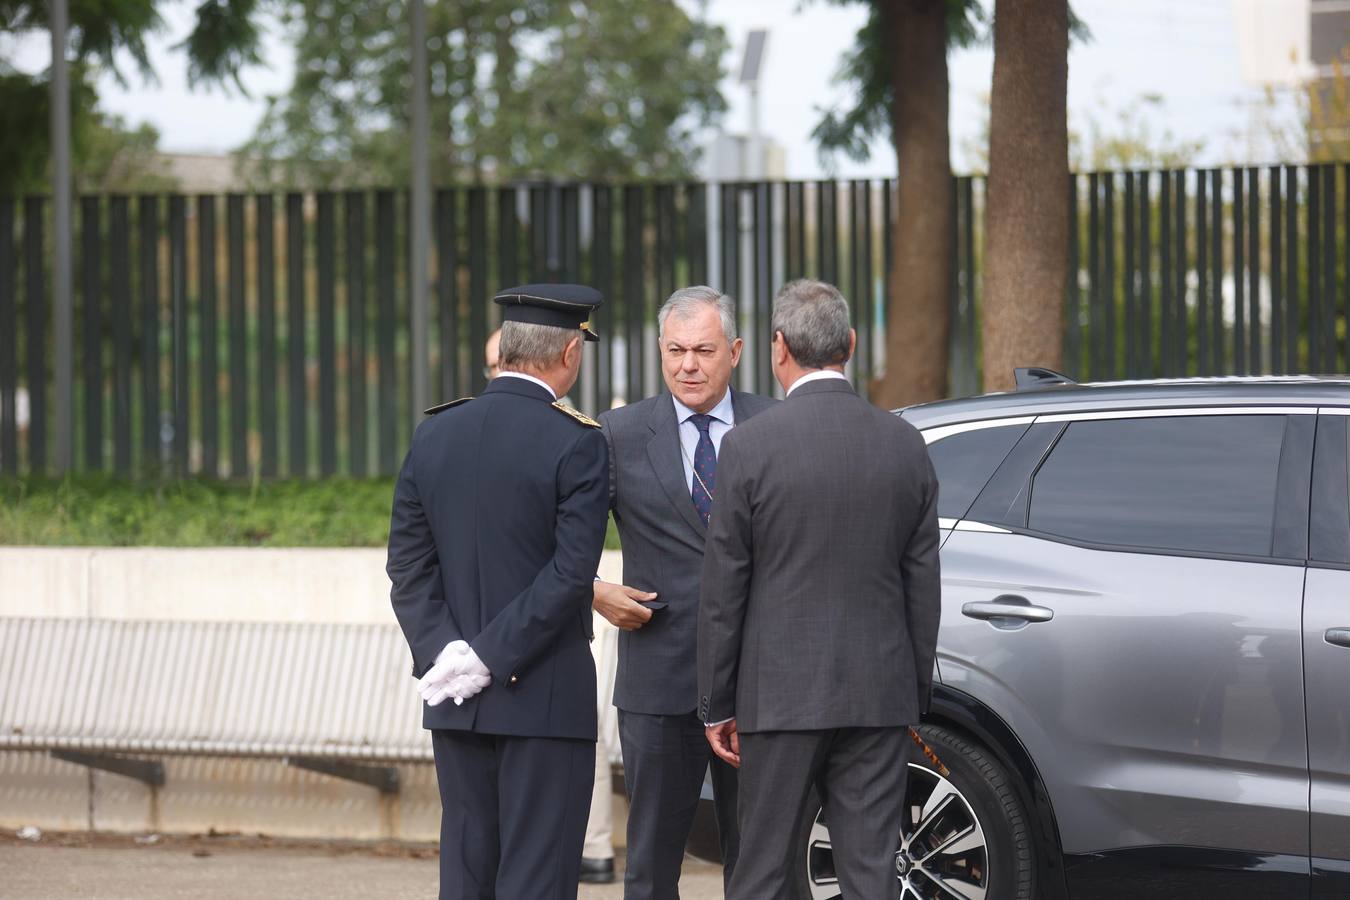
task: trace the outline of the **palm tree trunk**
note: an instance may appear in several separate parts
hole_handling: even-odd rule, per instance
[[[1013,387],[1013,367],[1034,365],[1055,368],[1061,365],[1068,223],[1067,123],[1066,118],[1068,26],[1067,0],[996,0],[994,24],[994,59],[990,122],[989,176],[987,189],[985,277],[982,317],[983,384],[986,390],[1005,390]]]
[[[893,267],[889,277],[885,376],[872,384],[871,399],[882,407],[893,408],[945,397],[947,386],[951,233],[952,218],[948,94],[946,0],[884,0],[879,4],[889,60],[892,97],[891,119],[899,172],[896,223],[892,233]]]

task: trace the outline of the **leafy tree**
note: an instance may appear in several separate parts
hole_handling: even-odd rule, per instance
[[[727,43],[723,30],[686,14],[674,0],[593,0],[584,4],[559,0],[465,0],[427,6],[432,171],[438,180],[485,180],[543,176],[568,178],[685,177],[693,170],[698,130],[712,123],[726,108],[718,87]],[[322,0],[301,0],[286,21],[297,50],[296,75],[288,94],[270,99],[268,111],[244,154],[260,159],[265,181],[325,185],[406,182],[411,53],[405,0],[376,0],[360,5]]]
[[[890,408],[940,398],[946,394],[948,359],[948,302],[950,283],[951,226],[948,49],[977,41],[985,19],[979,0],[867,0],[871,13],[839,71],[838,81],[852,86],[857,100],[850,109],[828,111],[812,133],[824,153],[842,152],[857,160],[867,159],[870,140],[888,135],[895,146],[900,176],[892,244],[893,267],[890,275],[885,375],[870,387],[873,401]],[[833,0],[841,5],[854,0]]]
[[[109,72],[125,85],[128,77],[116,61],[119,51],[129,55],[137,75],[147,80],[155,78],[148,57],[146,38],[163,28],[157,0],[95,0],[70,3],[68,57],[71,61],[72,153],[77,185],[85,189],[127,189],[159,184],[149,170],[148,157],[158,138],[152,128],[127,131],[123,122],[99,112],[94,84],[101,73]],[[0,193],[41,189],[48,185],[50,150],[48,142],[49,72],[29,76],[0,59]],[[188,53],[190,82],[204,85],[238,80],[240,68],[257,59],[258,34],[255,23],[258,0],[200,0],[193,29],[182,46]],[[17,36],[49,30],[49,4],[43,0],[0,0],[0,33]]]

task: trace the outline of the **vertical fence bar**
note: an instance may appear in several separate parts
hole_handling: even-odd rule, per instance
[[[148,469],[154,468],[161,459],[160,436],[160,309],[158,249],[160,235],[158,198],[149,194],[139,197],[138,222],[140,325],[139,367],[141,382],[141,426],[142,467]]]
[[[1223,374],[1227,372],[1223,289],[1223,258],[1222,172],[1215,168],[1209,173],[1210,235],[1208,242],[1210,251],[1210,281],[1212,294],[1210,331],[1211,335],[1210,344],[1212,368],[1210,374]],[[1205,174],[1201,173],[1198,177],[1203,180]]]
[[[606,300],[597,310],[600,341],[597,350],[597,404],[602,411],[613,407],[614,400],[613,367],[614,363],[615,321],[614,308],[618,299],[614,290],[613,235],[613,190],[607,185],[595,185],[592,190],[593,237],[592,242],[592,282]]]
[[[643,374],[643,346],[644,265],[643,230],[645,215],[643,187],[629,184],[622,189],[623,204],[622,267],[624,329],[626,353],[624,399],[628,402],[634,402],[644,397]]]
[[[330,190],[317,194],[317,220],[316,243],[319,374],[319,425],[317,437],[320,475],[326,477],[337,473],[337,411],[335,310],[336,306],[336,227],[335,196]]]
[[[1081,274],[1080,241],[1081,218],[1079,210],[1078,187],[1078,175],[1070,173],[1068,177],[1068,212],[1067,271],[1063,338],[1065,374],[1076,380],[1081,377],[1082,368],[1081,323],[1081,301],[1080,278]]]
[[[1112,379],[1119,377],[1118,349],[1118,286],[1116,265],[1117,251],[1115,202],[1116,184],[1115,172],[1103,173],[1103,249],[1104,263],[1103,320],[1105,328],[1103,343],[1105,349],[1104,362],[1107,378]]]
[[[498,233],[497,250],[499,291],[520,284],[519,274],[518,253],[520,239],[520,230],[517,213],[517,189],[513,186],[504,186],[497,189],[497,217]],[[485,305],[485,312],[488,300],[485,296],[474,301]],[[481,352],[481,344],[475,348],[475,352]]]
[[[862,286],[859,302],[866,314],[867,332],[865,371],[868,386],[878,375],[879,367],[876,360],[876,351],[878,320],[874,282],[873,184],[864,180],[862,194]]]
[[[288,472],[292,477],[305,477],[308,473],[306,386],[306,312],[304,196],[293,191],[286,195],[287,283],[287,348],[289,360],[288,381],[288,443],[289,447]],[[393,231],[391,223],[386,235]]]
[[[440,392],[444,402],[458,397],[460,349],[458,270],[458,235],[457,224],[458,192],[448,189],[442,189],[435,192],[434,209],[434,237],[436,252],[436,294],[439,319],[441,362]],[[351,244],[351,200],[349,194],[349,249]],[[349,298],[353,293],[349,285]]]
[[[15,294],[17,279],[17,264],[14,241],[15,219],[15,203],[12,197],[0,196],[0,472],[14,476],[19,472],[17,412],[16,404],[17,392],[17,306]]]
[[[100,197],[91,195],[81,197],[82,281],[82,308],[79,317],[83,330],[83,387],[85,463],[88,470],[99,471],[103,466],[103,395],[102,340],[103,323],[102,304],[103,289],[102,277]]]
[[[279,443],[278,439],[277,370],[276,278],[275,267],[275,217],[274,200],[272,194],[261,194],[255,197],[255,213],[257,233],[258,372],[258,405],[260,440],[259,472],[264,477],[274,477],[278,471]]]
[[[767,394],[772,393],[773,378],[771,362],[771,341],[767,335],[770,325],[772,300],[774,289],[772,267],[772,224],[774,217],[773,190],[767,182],[759,182],[754,190],[755,226],[755,253],[756,257],[755,274],[757,314],[756,319],[756,330],[752,336],[758,362],[757,391]]]
[[[245,299],[246,272],[245,267],[245,205],[243,196],[234,192],[227,197],[227,243],[228,277],[230,432],[231,476],[238,477],[247,474],[249,468],[248,449],[248,438],[250,430],[247,369],[249,340]]]
[[[1139,214],[1141,328],[1140,343],[1144,366],[1143,377],[1153,377],[1157,371],[1153,340],[1154,296],[1152,270],[1152,203],[1150,195],[1151,174],[1141,173],[1139,187]]]
[[[1187,204],[1186,187],[1186,171],[1180,169],[1174,173],[1176,201],[1174,208],[1175,217],[1176,263],[1175,309],[1177,318],[1175,332],[1174,371],[1183,376],[1189,374],[1189,360],[1187,298],[1188,251],[1186,215]]]
[[[1300,329],[1300,294],[1298,276],[1299,248],[1298,231],[1298,166],[1286,166],[1285,173],[1287,202],[1285,206],[1285,230],[1287,238],[1285,242],[1286,310],[1286,364],[1288,372],[1295,373],[1302,371],[1298,344]]]
[[[1269,282],[1270,296],[1270,371],[1274,374],[1284,374],[1289,371],[1283,339],[1284,301],[1282,278],[1282,212],[1281,167],[1272,165],[1268,170],[1269,192],[1269,225],[1270,235],[1269,250],[1270,272]]]
[[[124,195],[113,195],[109,200],[110,281],[108,286],[113,342],[113,366],[112,417],[114,470],[121,475],[129,474],[132,467],[132,426],[133,422],[131,372],[133,346],[132,323],[134,319],[131,290],[131,256],[129,198]]]
[[[1332,372],[1342,370],[1336,360],[1336,245],[1336,167],[1327,163],[1322,168],[1322,332],[1322,361],[1323,371]]]
[[[686,251],[689,262],[689,282],[696,284],[707,284],[710,278],[707,255],[708,244],[707,225],[707,188],[705,184],[691,183],[686,188],[687,208]]]
[[[1261,350],[1262,338],[1262,329],[1260,309],[1260,274],[1261,268],[1260,245],[1260,197],[1258,168],[1247,169],[1248,182],[1249,234],[1248,258],[1249,334],[1248,362],[1250,372],[1257,375],[1263,371]]]
[[[353,477],[369,476],[367,405],[367,331],[368,315],[366,299],[367,287],[366,264],[368,249],[366,220],[367,214],[366,192],[352,189],[345,194],[345,274],[347,310],[348,426],[349,470]]]
[[[397,442],[398,434],[396,354],[396,323],[397,319],[395,234],[396,224],[395,194],[388,189],[376,192],[376,245],[375,266],[376,270],[378,405],[378,473],[389,476],[397,471]]]
[[[1307,342],[1307,361],[1308,371],[1314,373],[1321,372],[1323,368],[1321,351],[1322,343],[1320,332],[1322,319],[1320,290],[1321,260],[1320,242],[1321,220],[1321,166],[1310,164],[1307,168],[1307,196],[1305,232],[1306,238],[1306,253],[1305,268],[1307,283],[1307,294],[1305,330]]]
[[[549,238],[548,227],[550,211],[549,207],[550,191],[546,185],[533,185],[528,188],[528,198],[530,214],[529,229],[530,263],[530,281],[537,283],[550,281],[549,258]]]
[[[1241,171],[1235,168],[1232,172],[1233,180],[1233,231],[1232,235],[1233,247],[1234,320],[1233,336],[1234,369],[1237,374],[1246,374],[1249,370],[1247,359],[1246,326],[1246,308],[1245,303],[1246,289],[1244,277],[1246,232],[1245,221],[1245,189]]]
[[[198,277],[199,369],[199,383],[198,387],[201,449],[201,473],[212,478],[219,476],[219,405],[217,313],[218,305],[215,213],[216,209],[215,196],[202,195],[197,198]]]
[[[1160,365],[1164,377],[1177,374],[1173,368],[1172,348],[1174,340],[1173,292],[1175,283],[1172,272],[1172,257],[1174,249],[1172,238],[1173,217],[1172,212],[1173,183],[1169,173],[1164,170],[1160,175],[1160,278],[1161,292],[1159,312]]]
[[[1088,237],[1089,259],[1089,336],[1088,349],[1089,359],[1086,369],[1092,379],[1102,379],[1104,371],[1104,357],[1103,340],[1105,332],[1104,297],[1101,268],[1101,202],[1100,176],[1095,172],[1088,177],[1089,201],[1089,232]]]
[[[183,476],[189,472],[190,400],[189,343],[187,296],[187,231],[186,224],[187,202],[183,195],[172,195],[169,200],[170,278],[170,324],[172,339],[171,391],[173,408],[172,433],[174,466],[177,474]]]
[[[30,402],[30,421],[28,433],[28,468],[31,473],[44,473],[47,463],[47,343],[48,323],[44,258],[44,198],[33,195],[24,199],[23,229],[26,317],[27,377]]]
[[[653,189],[655,245],[654,250],[655,299],[659,304],[674,291],[676,255],[676,229],[673,186],[668,184],[658,184]]]
[[[1205,171],[1198,171],[1197,176],[1195,204],[1195,218],[1197,245],[1197,261],[1196,266],[1198,279],[1197,308],[1197,373],[1201,375],[1212,375],[1216,369],[1212,361],[1211,335],[1209,310],[1214,298],[1210,297],[1208,227],[1208,184]]]
[[[1137,321],[1135,222],[1135,173],[1127,171],[1124,175],[1123,219],[1124,227],[1124,297],[1125,369],[1127,378],[1137,378],[1139,373],[1136,341]]]
[[[481,392],[486,382],[481,361],[481,355],[487,336],[486,320],[489,295],[487,285],[488,276],[487,189],[482,187],[468,188],[469,294],[467,299],[469,331],[469,342],[466,350],[472,395]]]

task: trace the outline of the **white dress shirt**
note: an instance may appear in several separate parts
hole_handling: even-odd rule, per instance
[[[557,396],[553,389],[544,381],[534,376],[525,373],[513,371],[500,371],[497,377],[510,377],[522,379],[532,382],[545,388],[556,402]]]
[[[672,396],[682,449],[681,454],[685,477],[685,482],[692,494],[693,478],[693,461],[699,439],[699,429],[689,418],[697,413]],[[722,399],[707,413],[714,418],[709,427],[709,433],[716,453],[720,454],[720,445],[723,437],[735,424],[730,388],[728,388]]]
[[[830,369],[823,369],[814,371],[802,376],[793,383],[787,390],[785,396],[790,396],[793,391],[798,387],[812,381],[823,380],[833,378],[848,381],[847,377],[843,373]]]

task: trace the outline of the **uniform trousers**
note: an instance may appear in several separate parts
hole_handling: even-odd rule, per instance
[[[442,804],[440,859],[440,900],[576,900],[580,862],[594,770],[595,744],[588,740],[499,736],[448,730],[432,730],[432,740]]]

